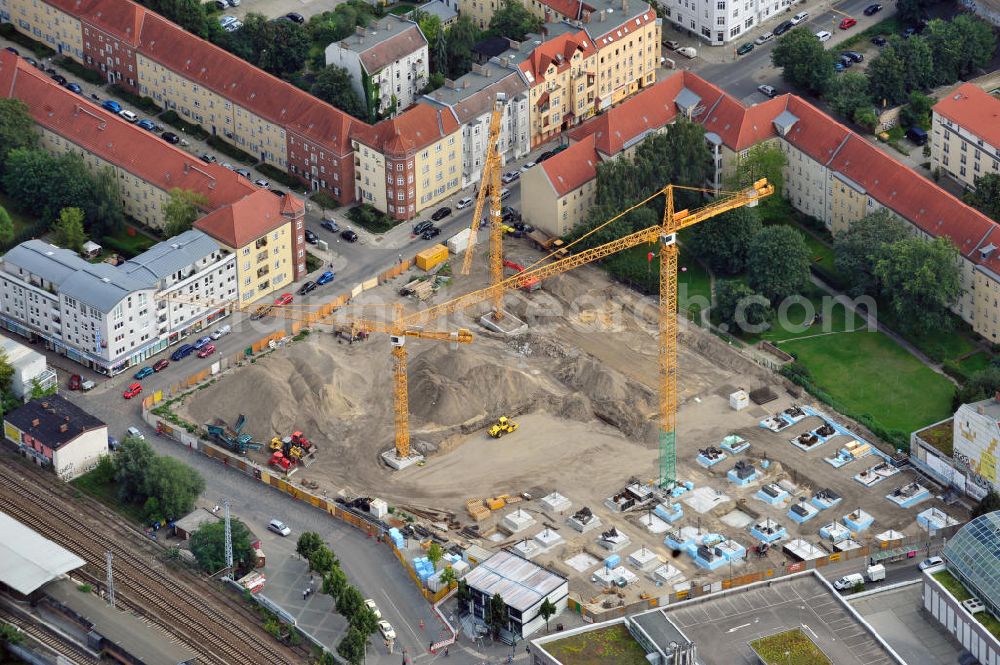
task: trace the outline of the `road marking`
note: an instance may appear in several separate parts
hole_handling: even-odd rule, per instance
[[[728,633],[732,633],[743,628],[748,627],[759,622],[759,618],[758,618],[751,622],[737,626],[731,628],[726,631]]]
[[[813,638],[818,639],[818,635],[807,625],[802,623],[802,627],[808,631],[812,634]]]

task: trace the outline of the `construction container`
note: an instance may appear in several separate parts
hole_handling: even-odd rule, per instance
[[[449,251],[454,254],[465,252],[469,244],[472,229],[467,227],[460,232],[451,237],[447,242],[447,246]]]
[[[486,504],[489,509],[493,511],[499,510],[505,506],[505,499],[501,497],[492,498],[486,499]]]
[[[441,264],[448,258],[448,248],[444,245],[438,244],[421,252],[416,255],[416,264],[418,268],[429,271]]]

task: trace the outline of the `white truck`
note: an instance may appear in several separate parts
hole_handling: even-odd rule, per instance
[[[875,564],[867,567],[866,572],[869,581],[874,582],[881,581],[886,578],[886,572],[884,564]]]

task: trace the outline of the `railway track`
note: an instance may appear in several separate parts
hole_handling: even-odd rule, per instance
[[[0,622],[6,623],[16,626],[26,635],[77,665],[101,665],[101,661],[96,657],[75,643],[43,625],[38,624],[28,619],[22,617],[0,606]]]
[[[214,603],[207,601],[204,588],[195,588],[181,581],[147,549],[150,545],[141,534],[122,526],[119,517],[97,519],[87,514],[90,500],[67,498],[70,494],[48,484],[58,482],[53,477],[29,478],[34,472],[14,466],[0,465],[0,510],[7,512],[48,538],[80,556],[99,574],[105,566],[105,553],[110,550],[114,555],[116,599],[120,600],[176,636],[208,662],[228,664],[243,663],[296,664],[302,660],[277,643],[257,625],[259,618],[251,613],[253,624],[230,615],[231,604],[220,599]],[[237,614],[247,616],[247,611],[241,607]],[[136,550],[148,552],[139,555]]]

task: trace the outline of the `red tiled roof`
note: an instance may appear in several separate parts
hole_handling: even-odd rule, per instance
[[[140,34],[145,17],[151,13],[140,5],[133,3],[123,3],[119,0],[91,0],[86,12],[87,21],[96,27],[110,34],[117,36],[134,47],[138,46]]]
[[[231,205],[220,208],[196,221],[193,227],[211,236],[231,248],[239,248],[276,229],[288,222],[287,218],[282,215],[282,208],[286,205],[283,201],[287,197],[277,197],[266,190],[259,189]]]
[[[579,19],[581,14],[581,7],[592,11],[592,8],[579,0],[542,0],[542,4],[550,8],[555,12],[570,19],[575,20]]]
[[[789,95],[787,99],[787,110],[797,118],[797,122],[784,138],[794,146],[821,164],[827,164],[851,132],[845,127],[815,107],[798,97]]]
[[[164,142],[161,138],[130,123],[60,86],[39,70],[11,53],[5,51],[0,54],[0,94],[7,97],[16,97],[28,105],[31,115],[37,123],[105,160],[166,191],[176,187],[201,193],[206,196],[212,209],[227,205],[254,192],[257,188],[234,172],[215,164],[206,164],[184,151]]]
[[[559,197],[563,196],[595,178],[597,165],[601,160],[595,148],[595,135],[590,135],[577,142],[540,164],[548,179]]]
[[[585,31],[574,33],[565,33],[545,42],[533,49],[529,56],[518,67],[526,74],[530,74],[532,87],[543,82],[545,73],[551,64],[555,64],[557,71],[562,71],[569,67],[572,56],[579,50],[584,58],[588,57],[595,52],[594,45]]]
[[[419,150],[432,144],[457,130],[459,126],[453,114],[445,109],[439,109],[426,104],[417,104],[395,118],[385,120],[380,122],[373,127],[359,126],[354,135],[360,141],[381,152],[400,155]]]
[[[590,135],[594,135],[596,149],[606,156],[614,155],[621,151],[627,143],[647,132],[661,128],[675,119],[678,110],[674,101],[683,84],[684,76],[675,75],[659,82],[604,113],[591,119],[568,132],[568,137],[576,142]]]
[[[1000,100],[971,83],[965,83],[943,97],[933,108],[936,113],[962,126],[995,148],[1000,149]]]

